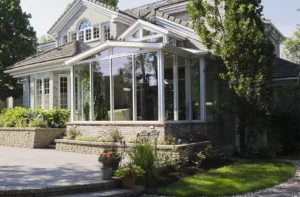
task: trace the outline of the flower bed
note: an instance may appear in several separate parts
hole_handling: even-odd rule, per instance
[[[111,147],[113,143],[107,142],[99,142],[83,141],[71,140],[61,139],[57,139],[56,141],[55,139],[56,145],[56,150],[59,151],[70,152],[87,154],[98,155],[104,151],[106,149]],[[157,145],[157,151],[160,152],[168,152],[172,153],[177,154],[179,150],[183,150],[187,148],[190,148],[201,149],[210,143],[209,141],[202,141],[204,142],[199,142],[186,144],[174,145]],[[114,145],[117,147],[117,148],[119,152],[123,152],[125,149],[125,153],[131,150],[129,149],[135,145],[133,143],[129,143],[125,146],[118,143]]]
[[[44,148],[57,138],[63,135],[65,129],[42,128],[41,128],[0,128],[0,146],[14,147],[27,148]]]

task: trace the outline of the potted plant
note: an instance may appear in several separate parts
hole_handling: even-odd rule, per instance
[[[112,158],[112,153],[107,150],[104,150],[103,153],[102,152],[98,158],[98,160],[102,165],[101,171],[102,175],[102,179],[105,180],[110,180],[112,176],[112,167],[111,169],[110,165]]]
[[[129,189],[133,189],[135,186],[136,177],[141,177],[144,175],[145,171],[139,166],[133,165],[131,164],[125,167],[120,168],[115,171],[115,176],[121,178],[121,181],[123,188]]]

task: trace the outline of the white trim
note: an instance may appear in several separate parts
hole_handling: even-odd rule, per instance
[[[178,3],[173,5],[165,6],[163,7],[158,9],[158,11],[162,12],[169,15],[183,12],[187,12],[187,6],[188,2],[181,2],[183,3]]]
[[[147,43],[133,42],[129,42],[107,41],[107,42],[94,48],[89,50],[74,57],[68,60],[63,64],[67,66],[68,66],[76,63],[88,57],[101,51],[110,47],[123,47],[144,48],[155,49],[159,49],[163,48],[163,44],[161,43]]]
[[[159,120],[160,122],[164,122],[165,120],[165,99],[164,82],[164,52],[163,50],[159,50],[158,55],[159,60],[158,63],[159,80],[158,83],[158,96]]]
[[[138,120],[137,115],[137,93],[136,76],[136,70],[135,57],[136,56],[132,55],[132,83],[133,81],[132,86],[132,105],[133,109],[132,111],[133,115],[132,118],[133,116],[133,121],[137,121]]]
[[[89,73],[90,77],[89,75],[90,79],[89,78],[90,82],[89,80],[90,84],[90,91],[89,89],[90,97],[90,110],[89,110],[90,112],[89,117],[90,121],[93,121],[94,117],[94,90],[93,83],[94,85],[93,74],[93,66],[91,61],[89,64]]]
[[[70,88],[71,90],[71,100],[70,98],[71,104],[71,121],[72,123],[75,119],[74,120],[75,116],[75,110],[76,112],[75,105],[75,90],[74,92],[75,88],[75,82],[74,71],[74,67],[73,65],[70,69],[71,86]]]
[[[285,77],[287,78],[282,78],[274,79],[271,81],[280,81],[293,80],[299,80],[299,77]]]
[[[140,20],[138,20],[122,34],[119,37],[122,39],[124,39],[137,31],[138,31],[143,28],[147,28],[148,26],[149,30],[151,30],[157,32],[161,34],[168,34],[169,31],[163,28],[159,27],[158,26],[145,21],[138,19]],[[140,36],[141,38],[143,37],[141,36]]]

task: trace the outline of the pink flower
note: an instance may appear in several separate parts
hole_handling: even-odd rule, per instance
[[[108,152],[105,156],[108,158],[111,156],[110,152],[109,154]]]
[[[140,172],[137,170],[134,172],[137,174]]]
[[[128,172],[130,171],[130,168],[125,168],[125,171]]]

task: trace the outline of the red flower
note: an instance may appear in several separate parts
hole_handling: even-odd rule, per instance
[[[128,172],[130,171],[130,168],[125,168],[125,171]]]
[[[104,155],[108,158],[112,155],[110,153],[106,153],[106,155]]]

